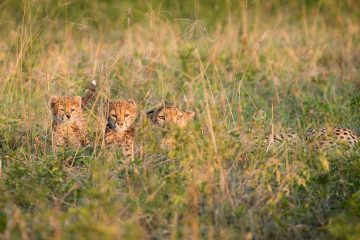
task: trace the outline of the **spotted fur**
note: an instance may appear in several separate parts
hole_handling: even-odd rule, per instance
[[[358,143],[359,139],[359,137],[352,131],[348,129],[344,128],[322,128],[317,130],[315,129],[311,129],[307,131],[305,135],[305,139],[312,145],[313,145],[317,148],[330,148],[342,145],[353,147]]]
[[[317,149],[327,149],[336,147],[341,146],[346,146],[353,147],[359,143],[359,137],[354,132],[348,129],[344,128],[333,128],[329,127],[331,128],[310,129],[305,133],[304,138],[295,133],[281,134],[277,134],[268,137],[265,141],[265,143],[282,143],[285,141],[291,142],[303,139],[308,145]]]
[[[285,141],[293,142],[294,141],[298,139],[298,134],[296,133],[288,133],[284,134],[280,133],[280,134],[277,133],[272,135],[271,134],[265,139],[265,143],[273,144],[271,143],[279,144],[284,142]]]

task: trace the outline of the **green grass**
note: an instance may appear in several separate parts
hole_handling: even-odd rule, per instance
[[[360,146],[348,151],[340,151],[324,154],[314,151],[301,144],[288,145],[272,151],[256,143],[257,139],[264,139],[269,132],[290,130],[302,133],[311,127],[333,126],[348,127],[360,133],[360,6],[358,1],[337,1],[333,0],[311,1],[147,1],[26,1],[13,0],[0,2],[0,159],[2,166],[0,181],[0,238],[9,239],[287,239],[359,239],[360,209]],[[86,111],[92,143],[87,149],[51,152],[51,118],[48,106],[49,97],[53,94],[81,95],[91,79],[98,80],[99,93],[92,107]],[[102,105],[106,99],[134,99],[140,108],[137,123],[137,142],[143,153],[130,165],[123,163],[121,154],[104,149]],[[173,131],[178,144],[172,149],[161,149],[159,140],[168,133],[152,126],[143,112],[162,102],[171,102],[184,109],[197,111],[197,119],[184,131]]]

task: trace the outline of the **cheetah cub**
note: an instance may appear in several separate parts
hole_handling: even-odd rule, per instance
[[[52,140],[53,150],[56,151],[60,147],[73,147],[77,148],[88,144],[87,132],[87,128],[83,113],[82,108],[89,104],[96,94],[96,81],[92,81],[86,92],[83,97],[77,96],[72,97],[70,96],[52,96],[49,103],[52,115]]]
[[[53,149],[56,150],[60,147],[73,147],[77,148],[85,145],[88,143],[87,134],[87,129],[85,120],[83,114],[81,97],[79,96],[72,97],[68,96],[52,96],[50,100],[50,106],[52,114],[52,127],[53,133],[52,135]]]
[[[146,112],[147,116],[153,124],[160,127],[164,127],[167,125],[172,124],[181,128],[184,128],[187,124],[193,120],[195,116],[195,112],[191,111],[184,111],[179,109],[179,108],[171,106],[162,106],[158,108],[156,108]]]
[[[117,101],[113,102],[109,101],[106,104],[106,116],[107,122],[105,132],[105,141],[106,145],[116,145],[121,147],[124,156],[126,160],[134,160],[135,150],[135,128],[134,123],[136,119],[137,115],[137,104],[132,100],[131,99],[124,101]]]
[[[146,112],[147,116],[153,124],[159,127],[163,128],[167,126],[175,126],[181,129],[185,128],[189,122],[193,120],[195,116],[195,112],[183,111],[176,107],[170,106],[163,106],[156,108]],[[172,136],[171,137],[171,133],[165,136],[160,142],[161,148],[174,148],[176,145],[176,137]]]

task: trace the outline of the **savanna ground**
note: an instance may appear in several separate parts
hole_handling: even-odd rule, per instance
[[[349,127],[359,134],[360,125],[360,2],[356,0],[256,1],[204,1],[90,1],[2,0],[0,4],[0,157],[2,165],[0,184],[0,239],[281,239],[360,239],[360,152],[358,146],[351,150],[325,154],[311,150],[301,143],[282,146],[275,150],[256,144],[258,138],[261,142],[269,132],[296,131],[301,133],[312,127],[331,126]],[[91,107],[86,110],[92,144],[85,149],[51,152],[51,122],[48,101],[52,94],[81,95],[92,78],[98,82],[99,92]],[[137,141],[143,151],[132,165],[123,164],[121,154],[110,152],[103,148],[103,124],[101,107],[106,98],[119,99],[133,98],[138,104],[140,113],[137,122]],[[177,140],[176,148],[165,149],[160,147],[160,139],[164,132],[150,124],[142,112],[162,102],[173,103],[184,109],[196,110],[197,118],[184,132],[174,129]]]

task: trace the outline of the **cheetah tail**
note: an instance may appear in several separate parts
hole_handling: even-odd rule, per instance
[[[89,103],[94,98],[96,94],[96,88],[97,84],[95,80],[93,80],[88,88],[85,93],[83,97],[82,95],[82,107],[86,107]]]

